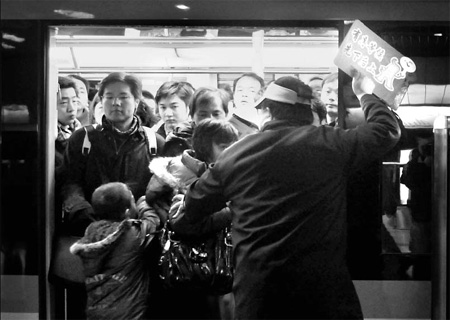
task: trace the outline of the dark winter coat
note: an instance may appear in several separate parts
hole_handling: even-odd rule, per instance
[[[420,156],[415,159],[410,160],[404,167],[400,182],[406,185],[410,189],[411,195],[408,204],[411,209],[412,218],[417,222],[428,222],[431,220],[432,206],[432,167],[428,165],[423,161],[419,161]]]
[[[149,210],[142,214],[141,219],[127,219],[121,222],[102,220],[91,223],[86,230],[84,237],[73,245],[70,250],[74,254],[79,256],[82,260],[86,279],[87,303],[86,314],[88,319],[103,319],[107,320],[118,319],[142,319],[148,306],[148,295],[150,283],[150,272],[157,272],[156,268],[147,263],[146,255],[149,255],[148,248],[160,223],[158,215]]]
[[[260,131],[257,125],[240,117],[235,114],[233,114],[228,121],[235,127],[238,132],[239,139],[240,139],[250,134],[256,133]]]
[[[211,169],[190,186],[185,197],[186,217],[193,222],[201,219],[224,206],[227,201],[233,214],[233,240],[236,270],[233,291],[236,299],[236,319],[276,318],[337,318],[341,319],[362,318],[361,307],[345,263],[346,233],[346,185],[349,174],[361,165],[379,158],[393,147],[399,139],[400,132],[395,117],[381,101],[372,95],[364,95],[361,102],[367,122],[354,129],[348,130],[326,126],[300,125],[278,120],[268,122],[260,133],[247,136],[224,151]]]
[[[184,192],[189,184],[200,176],[207,168],[207,164],[197,159],[193,156],[193,150],[185,150],[182,155],[175,157],[162,157],[152,160],[149,167],[153,175],[148,185],[146,197],[148,202],[151,203],[161,198],[166,198],[170,203],[174,193]],[[167,319],[219,319],[219,314],[217,300],[217,296],[211,296],[194,290],[165,289],[161,288],[153,297],[152,301],[158,301],[158,308],[152,310],[152,316],[156,319],[160,318]],[[214,213],[201,221],[194,223],[189,223],[184,216],[184,212],[180,213],[176,218],[171,217],[169,220],[170,227],[176,232],[178,237],[188,239],[199,239],[203,240],[215,235],[220,230],[230,225],[231,221],[231,213],[228,208],[224,209]],[[175,302],[177,308],[172,308]],[[169,192],[169,197],[164,196]]]
[[[67,172],[67,180],[63,187],[63,206],[67,214],[65,218],[69,224],[80,226],[81,232],[93,219],[86,215],[86,210],[92,210],[90,204],[92,192],[101,185],[110,182],[121,182],[126,183],[137,200],[145,194],[146,187],[151,176],[148,166],[152,157],[149,150],[144,130],[138,121],[136,128],[131,133],[119,134],[103,116],[103,123],[88,134],[91,147],[88,155],[83,155],[83,142],[86,134],[86,130],[78,130],[69,138],[68,146],[64,155],[64,162]],[[162,150],[164,145],[164,139],[157,134],[158,153]]]

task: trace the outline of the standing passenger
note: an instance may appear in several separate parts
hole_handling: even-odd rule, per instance
[[[57,101],[57,114],[58,120],[57,129],[58,131],[55,143],[55,168],[57,183],[65,179],[60,176],[62,173],[63,157],[66,146],[70,137],[75,130],[81,128],[81,124],[76,117],[78,108],[81,106],[80,100],[77,93],[76,84],[69,77],[58,77],[59,91]],[[62,208],[60,206],[57,210]]]
[[[191,98],[195,90],[189,82],[165,82],[158,90],[155,97],[159,114],[164,123],[159,128],[155,128],[156,132],[165,138],[179,125],[189,120],[189,111],[188,107]]]
[[[338,72],[332,73],[325,77],[323,81],[320,99],[325,105],[327,114],[327,121],[328,125],[335,127],[337,123],[338,113]]]
[[[210,87],[201,87],[195,91],[189,106],[189,113],[191,117],[194,124],[199,124],[203,120],[212,118],[218,120],[223,120],[227,118],[228,112],[228,105],[231,98],[228,93],[224,90]]]
[[[153,113],[153,114],[157,115],[156,106],[156,102],[155,98],[152,93],[147,90],[143,90],[142,92],[143,100],[146,103]]]
[[[65,77],[58,77],[59,90],[57,100],[58,126],[57,124],[58,131],[55,143],[55,229],[59,231],[63,226],[63,200],[61,194],[61,188],[67,178],[67,171],[63,164],[64,155],[68,142],[74,131],[82,127],[81,123],[76,119],[77,111],[81,105],[75,82],[71,78]],[[84,288],[80,285],[56,282],[55,280],[54,285],[56,303],[55,314],[58,319],[66,313],[67,319],[79,319],[84,317],[84,307],[85,295]],[[64,294],[66,299],[64,300]]]
[[[311,103],[311,107],[313,112],[314,121],[313,124],[317,126],[322,125],[327,123],[327,112],[325,104],[321,100],[321,95],[323,80],[320,76],[314,76],[309,80],[308,85],[311,87],[314,98]]]
[[[101,100],[101,98],[97,92],[92,99],[90,103],[89,109],[90,115],[90,124],[101,124],[104,113],[104,109]]]
[[[225,90],[211,87],[199,87],[194,93],[189,104],[189,115],[193,121],[183,123],[175,128],[175,130],[166,138],[166,142],[164,156],[176,156],[181,154],[184,150],[192,148],[191,140],[193,131],[196,125],[201,121],[205,119],[210,119],[225,120],[228,115],[228,105],[231,98]]]
[[[152,127],[156,124],[158,123],[159,119],[154,113],[147,103],[143,100],[140,100],[138,106],[136,110],[136,114],[139,118],[141,121],[141,125],[144,126],[151,128]]]
[[[236,304],[236,319],[301,319],[363,319],[361,307],[345,262],[346,238],[346,185],[349,174],[356,168],[381,156],[392,148],[399,138],[400,130],[393,114],[379,99],[371,95],[374,85],[371,80],[358,75],[353,79],[353,90],[361,102],[367,122],[350,131],[325,126],[313,127],[310,103],[313,94],[310,88],[294,77],[282,77],[270,85],[265,92],[262,108],[269,108],[272,120],[267,122],[261,133],[248,136],[226,149],[216,161],[215,165],[190,186],[185,197],[185,216],[192,224],[228,204],[233,214],[233,241],[235,261],[235,275],[233,288]]]
[[[260,122],[258,114],[255,108],[255,102],[260,98],[264,85],[264,80],[259,76],[253,72],[249,72],[242,75],[233,81],[233,95],[234,109],[233,114],[229,120],[229,122],[239,131],[239,138],[242,138],[248,134],[255,133],[259,131],[258,123]]]
[[[319,76],[314,76],[308,81],[308,84],[311,88],[313,93],[313,95],[316,99],[320,99],[321,95],[323,80],[323,78]]]
[[[146,199],[149,204],[154,205],[156,201],[168,198],[170,202],[174,193],[184,193],[188,185],[202,174],[228,146],[237,141],[238,137],[237,132],[231,124],[224,120],[204,119],[195,126],[192,141],[193,149],[184,151],[179,157],[162,157],[154,160],[149,164],[153,175],[147,188]],[[188,287],[183,290],[178,288],[163,290],[157,294],[153,301],[161,301],[157,304],[161,313],[157,312],[158,318],[173,319],[218,319],[220,312],[221,297],[202,293]],[[231,212],[227,207],[222,210],[218,211],[198,222],[191,224],[184,218],[184,214],[168,217],[171,228],[179,236],[196,239],[213,237],[219,231],[231,224]],[[176,301],[178,308],[170,308],[171,301]]]
[[[150,149],[148,139],[139,119],[135,114],[141,95],[141,82],[137,77],[124,73],[112,73],[100,82],[99,94],[105,112],[100,125],[93,129],[85,126],[86,130],[79,130],[71,136],[64,157],[64,162],[67,169],[68,177],[63,188],[65,219],[70,229],[73,234],[82,236],[86,227],[94,220],[92,207],[90,202],[93,191],[100,185],[110,182],[123,182],[129,186],[136,199],[145,194],[146,187],[151,175],[148,169],[149,162],[154,156]],[[157,135],[157,150],[162,150],[164,143],[163,138]],[[89,150],[84,142],[87,134],[91,146]]]
[[[68,76],[69,78],[73,80],[76,86],[79,98],[81,103],[77,111],[77,118],[83,126],[89,124],[89,99],[88,97],[90,85],[88,80],[78,75],[73,74]]]

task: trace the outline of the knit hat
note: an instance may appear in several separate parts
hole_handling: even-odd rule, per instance
[[[260,109],[262,106],[262,104],[266,99],[274,101],[288,104],[292,105],[299,104],[303,104],[310,105],[313,98],[312,89],[307,85],[297,78],[290,76],[286,76],[280,78],[269,84],[260,100],[256,102],[255,108]]]

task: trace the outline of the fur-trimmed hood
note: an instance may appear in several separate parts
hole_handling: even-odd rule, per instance
[[[116,222],[104,220],[96,221],[90,224],[86,230],[84,237],[75,243],[70,247],[70,251],[72,254],[80,256],[86,269],[94,271],[101,265],[104,257],[108,255],[109,252],[114,249],[118,242],[117,240],[124,234],[126,230],[130,228],[131,224],[129,220],[125,220],[121,222]]]
[[[153,159],[150,163],[149,168],[153,175],[147,187],[146,196],[146,200],[150,203],[155,200],[160,196],[169,192],[174,193],[184,192],[189,184],[190,184],[206,170],[207,166],[205,163],[194,158],[192,150],[185,150],[182,155],[175,157],[162,157]]]

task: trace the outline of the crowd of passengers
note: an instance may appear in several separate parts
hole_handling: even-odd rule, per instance
[[[320,319],[363,319],[361,307],[345,261],[346,239],[346,182],[352,171],[390,151],[398,141],[400,133],[397,119],[390,108],[372,94],[374,85],[370,79],[358,74],[353,77],[352,88],[361,105],[366,121],[352,130],[340,128],[338,120],[338,73],[311,78],[307,85],[296,77],[286,76],[267,83],[255,73],[246,73],[235,79],[232,87],[194,87],[188,82],[164,82],[154,95],[143,89],[139,77],[124,73],[111,73],[101,81],[95,94],[90,93],[89,81],[77,75],[59,77],[58,108],[58,134],[55,142],[56,202],[57,214],[56,228],[63,228],[73,235],[83,237],[70,250],[82,260],[86,280],[85,285],[67,287],[67,318],[76,319],[265,319],[271,318]],[[213,234],[226,226],[232,226],[235,273],[232,293],[222,296],[163,288],[159,280],[156,259],[147,259],[158,252],[157,233],[168,221],[177,232],[188,237]],[[151,144],[147,127],[154,132],[156,143]]]

